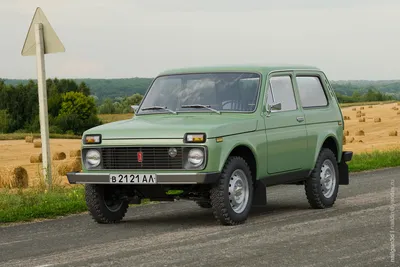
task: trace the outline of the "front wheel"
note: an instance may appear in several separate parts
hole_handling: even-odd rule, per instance
[[[225,165],[218,182],[210,191],[210,198],[214,216],[222,225],[235,225],[243,223],[246,221],[252,204],[253,194],[253,183],[250,168],[244,159],[240,157],[229,157]]]
[[[104,185],[87,184],[85,187],[85,198],[88,209],[94,220],[99,223],[107,224],[116,223],[122,220],[126,213],[129,205],[128,201],[121,199],[120,196],[114,186]]]
[[[320,151],[315,167],[310,176],[305,183],[305,189],[307,198],[309,203],[312,208],[319,209],[332,207],[337,198],[339,183],[339,173],[336,158],[333,152],[330,149],[324,148]]]

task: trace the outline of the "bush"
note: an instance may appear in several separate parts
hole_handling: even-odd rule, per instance
[[[64,132],[61,128],[55,125],[53,125],[49,127],[49,132],[55,134],[63,134]]]
[[[7,111],[8,110],[0,110],[0,133],[7,133],[9,128],[9,123],[10,117]]]

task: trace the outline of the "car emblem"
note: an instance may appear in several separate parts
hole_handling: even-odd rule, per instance
[[[137,152],[137,160],[140,164],[143,160],[143,153],[141,152]]]

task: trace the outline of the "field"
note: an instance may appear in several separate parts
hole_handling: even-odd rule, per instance
[[[344,149],[353,151],[357,154],[364,152],[371,152],[376,150],[383,151],[398,149],[400,150],[400,106],[396,103],[387,103],[381,104],[377,103],[374,105],[367,105],[342,107],[343,115],[346,116],[345,125],[345,132],[348,132]],[[41,152],[41,148],[34,148],[33,143],[26,143],[25,140],[2,140],[0,143],[0,178],[2,177],[1,173],[13,168],[19,166],[25,168],[28,174],[30,187],[37,185],[42,180],[41,171],[41,163],[30,163],[30,155],[37,155]],[[53,138],[51,141],[51,153],[62,152],[66,153],[66,159],[57,161],[53,161],[53,175],[57,182],[63,184],[67,184],[66,176],[58,173],[58,165],[69,163],[76,159],[69,156],[70,151],[80,149],[80,139],[57,139]],[[100,115],[102,120],[107,122],[131,118],[133,114],[107,114]],[[5,134],[2,139],[14,139]],[[20,134],[17,139],[21,139],[24,135]],[[360,135],[360,131],[363,131],[364,135]],[[360,119],[365,120],[365,122],[360,122]]]

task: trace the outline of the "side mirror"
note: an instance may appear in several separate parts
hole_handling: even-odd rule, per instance
[[[139,105],[131,105],[131,107],[134,113],[136,113],[139,107]]]
[[[268,104],[267,107],[267,113],[269,114],[273,111],[281,110],[282,106],[281,108],[281,104],[280,102],[278,103]]]

